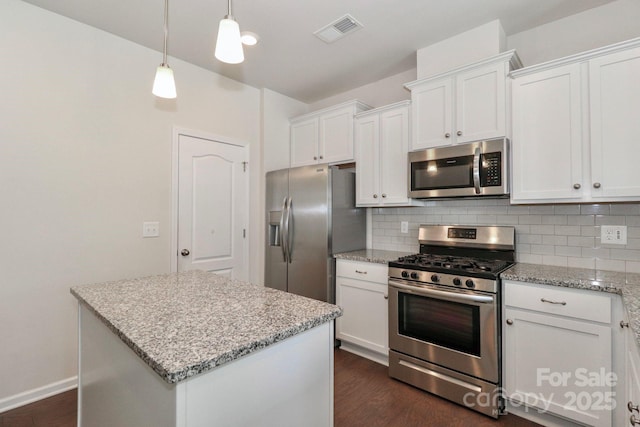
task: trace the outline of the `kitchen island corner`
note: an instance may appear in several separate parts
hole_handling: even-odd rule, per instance
[[[204,271],[190,271],[122,281],[72,287],[71,292],[79,301],[79,372],[78,425],[152,425],[156,426],[303,425],[332,426],[333,419],[333,320],[343,313],[337,306],[264,287],[233,280]]]

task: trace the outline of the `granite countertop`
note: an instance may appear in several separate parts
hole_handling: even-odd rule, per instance
[[[343,309],[334,305],[265,287],[234,280],[205,271],[189,271],[120,281],[71,287],[71,293],[104,323],[146,363],[168,383],[175,383],[211,369],[278,342],[341,316]]]
[[[407,252],[391,251],[385,250],[366,249],[354,251],[334,254],[334,258],[355,261],[375,263],[386,264],[391,261],[394,261],[403,256],[411,255],[412,253]]]
[[[621,295],[624,306],[628,312],[630,326],[636,338],[637,342],[640,346],[640,274],[588,269],[574,268],[532,264],[518,263],[499,275],[504,280],[511,280],[573,288],[612,293]]]

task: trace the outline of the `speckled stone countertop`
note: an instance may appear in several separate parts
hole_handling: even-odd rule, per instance
[[[630,326],[635,335],[638,345],[640,345],[640,274],[598,270],[518,263],[500,275],[503,280],[511,280],[573,288],[613,293],[621,295],[623,303],[628,313]]]
[[[375,263],[386,264],[391,261],[394,261],[403,256],[410,255],[412,254],[408,252],[389,251],[385,250],[366,249],[364,250],[360,250],[335,254],[333,258],[355,261]]]
[[[342,309],[334,305],[277,290],[230,279],[205,271],[190,271],[98,284],[71,287],[71,293],[104,323],[146,363],[168,383],[175,383],[213,368],[332,320],[342,315]]]

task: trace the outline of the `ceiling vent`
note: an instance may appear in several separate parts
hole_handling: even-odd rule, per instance
[[[320,39],[327,43],[331,43],[343,37],[348,34],[352,33],[363,27],[363,25],[350,15],[347,14],[313,33]]]

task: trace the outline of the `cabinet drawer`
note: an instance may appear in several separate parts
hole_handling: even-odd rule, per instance
[[[337,259],[336,262],[336,276],[381,283],[386,285],[388,281],[388,266],[385,264],[362,262]]]
[[[546,313],[604,323],[610,323],[612,318],[611,305],[611,300],[609,296],[594,291],[562,288],[548,285],[542,285],[519,282],[505,281],[505,288],[504,301],[506,306],[521,308]]]

